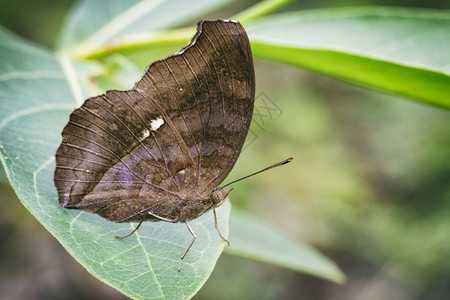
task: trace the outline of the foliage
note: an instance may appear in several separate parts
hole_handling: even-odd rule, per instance
[[[133,298],[189,298],[197,292],[208,278],[224,246],[214,229],[212,216],[208,213],[191,224],[199,237],[185,262],[181,273],[176,272],[179,257],[189,242],[190,236],[183,224],[145,224],[134,237],[119,242],[113,235],[127,233],[134,225],[111,223],[95,215],[58,208],[52,178],[54,167],[54,153],[60,141],[60,133],[71,111],[86,98],[112,87],[127,87],[140,76],[138,69],[149,62],[149,53],[157,58],[161,51],[175,51],[185,44],[193,34],[194,28],[171,29],[199,18],[208,11],[217,9],[226,3],[222,0],[189,1],[189,5],[173,1],[115,1],[113,6],[109,1],[86,0],[78,3],[69,14],[61,31],[57,49],[52,51],[18,38],[4,29],[0,29],[0,93],[2,98],[0,113],[0,157],[9,180],[24,205],[88,271],[98,278]],[[449,89],[448,53],[443,50],[450,42],[450,14],[442,13],[377,8],[349,9],[289,13],[263,17],[287,1],[265,1],[235,16],[248,29],[255,57],[292,64],[386,91],[411,97],[420,102],[450,108]],[[232,243],[227,253],[281,266],[339,282],[345,277],[332,262],[305,244],[293,240],[243,211],[232,209],[230,221],[230,239]],[[230,207],[229,202],[218,210],[221,231],[227,234]]]

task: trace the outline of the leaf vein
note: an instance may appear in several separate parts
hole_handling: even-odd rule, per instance
[[[162,286],[160,282],[153,269],[149,254],[146,250],[141,240],[141,238],[139,232],[136,232],[135,234],[137,238],[138,243],[142,248],[146,258],[147,263],[149,267],[149,271],[148,272],[152,274],[155,279],[156,286],[157,286],[159,291],[164,298],[165,298],[164,293],[162,289]],[[132,225],[130,223],[130,226],[134,229]]]
[[[73,109],[73,104],[65,103],[62,103],[58,104],[50,104],[38,106],[33,107],[24,109],[16,112],[1,121],[0,126],[0,130],[4,127],[10,122],[20,117],[27,115],[29,115],[46,111],[57,110],[64,110]]]

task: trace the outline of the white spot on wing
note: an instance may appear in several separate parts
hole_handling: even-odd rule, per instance
[[[160,115],[159,117],[155,119],[150,122],[150,126],[152,131],[156,131],[159,127],[165,123],[162,117]]]
[[[138,139],[141,141],[142,141],[147,138],[150,134],[150,132],[147,128],[142,131],[142,136]]]
[[[237,24],[238,22],[234,20],[227,19],[223,19],[224,22],[228,22],[229,24],[229,22]]]

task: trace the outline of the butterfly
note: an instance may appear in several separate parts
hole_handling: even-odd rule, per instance
[[[56,169],[54,175],[60,206],[95,213],[113,222],[139,222],[137,227],[124,238],[134,233],[144,221],[184,222],[193,238],[180,260],[179,271],[185,257],[197,237],[188,222],[213,209],[216,228],[221,238],[229,244],[218,228],[215,209],[222,204],[232,190],[218,187],[232,169],[240,153],[247,135],[252,117],[255,97],[255,79],[252,52],[246,32],[239,22],[228,20],[204,20],[197,23],[197,32],[189,43],[175,54],[150,64],[141,79],[129,91],[110,90],[101,95],[87,99],[82,106],[74,111],[62,132],[62,141],[56,153]]]

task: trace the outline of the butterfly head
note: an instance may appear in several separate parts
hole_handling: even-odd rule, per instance
[[[211,194],[211,198],[213,202],[213,207],[219,207],[231,192],[234,189],[228,189],[226,190],[222,188],[216,188]]]

